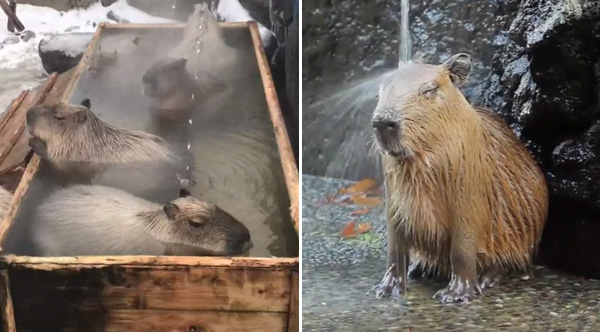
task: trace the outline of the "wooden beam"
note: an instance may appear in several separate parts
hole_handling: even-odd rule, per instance
[[[0,308],[1,312],[2,324],[3,331],[8,332],[16,332],[16,326],[14,314],[14,309],[10,289],[9,275],[7,270],[2,270],[0,273]]]
[[[297,270],[291,272],[290,293],[290,300],[288,314],[288,332],[300,332],[299,321],[300,314],[299,309],[299,274]]]
[[[9,21],[11,21],[19,32],[24,30],[25,28],[24,26],[9,6],[6,2],[5,0],[0,0],[0,7],[8,17]]]
[[[296,166],[295,159],[281,110],[271,74],[269,65],[265,55],[261,37],[256,22],[251,22],[249,26],[259,67],[271,118],[279,151],[281,163],[283,169],[291,206],[290,211],[294,224],[295,231],[299,234],[299,174]]]
[[[4,263],[10,265],[17,265],[33,269],[44,270],[51,270],[75,268],[75,269],[86,268],[99,268],[109,266],[138,267],[164,267],[183,266],[253,268],[264,268],[268,269],[283,268],[299,268],[299,258],[272,258],[250,257],[199,257],[177,256],[87,256],[65,257],[37,257],[8,255],[0,257],[0,263]]]

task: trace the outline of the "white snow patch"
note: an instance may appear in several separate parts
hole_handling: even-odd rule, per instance
[[[218,5],[217,12],[222,18],[229,22],[245,22],[254,20],[238,1],[239,0],[221,0]],[[273,35],[272,32],[261,24],[257,22],[263,43],[266,46],[268,46]]]

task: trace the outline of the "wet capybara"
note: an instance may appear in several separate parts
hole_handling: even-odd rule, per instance
[[[406,266],[403,259],[410,256],[410,266],[451,278],[448,285],[433,296],[443,302],[468,301],[485,288],[495,285],[504,271],[511,270],[528,270],[538,246],[548,211],[548,191],[544,175],[524,145],[501,119],[488,110],[473,108],[457,88],[467,80],[472,66],[470,57],[465,54],[456,54],[440,65],[405,63],[382,84],[372,123],[382,158],[386,190],[388,222],[388,273],[376,289],[378,297],[394,294],[405,285]]]
[[[250,235],[246,227],[216,205],[194,199],[186,189],[180,190],[180,197],[162,205],[147,201],[115,188],[93,185],[75,185],[53,192],[46,201],[36,208],[34,219],[33,238],[40,256],[98,255],[209,255],[214,256],[243,254],[252,247]]]
[[[166,142],[159,137],[143,132],[124,129],[113,126],[101,120],[88,107],[61,103],[34,106],[27,112],[27,129],[31,136],[30,145],[35,152],[58,169],[65,170],[86,168],[92,173],[110,165],[115,166],[157,161],[170,161],[176,158]]]

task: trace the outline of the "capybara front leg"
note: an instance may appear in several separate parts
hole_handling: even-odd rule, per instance
[[[477,279],[476,260],[476,252],[474,242],[467,238],[460,237],[452,240],[450,257],[452,269],[451,279],[447,287],[437,292],[434,297],[443,303],[460,302],[467,302],[473,299],[475,295],[481,294],[481,290]]]
[[[403,240],[401,238],[397,231],[395,226],[388,223],[388,244],[387,267],[385,274],[380,283],[371,290],[375,292],[376,298],[380,299],[384,297],[399,297],[404,292],[407,273],[406,269],[406,265],[408,257],[408,251]]]

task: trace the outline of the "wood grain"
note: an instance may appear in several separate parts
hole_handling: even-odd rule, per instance
[[[104,28],[111,29],[181,29],[185,28],[185,24],[172,24],[168,23],[162,24],[149,24],[127,23],[105,23]],[[219,22],[219,26],[223,28],[247,28],[250,22]]]
[[[296,232],[299,234],[299,177],[298,170],[296,166],[295,159],[281,110],[271,74],[269,65],[265,55],[261,37],[256,22],[250,22],[249,26],[254,45],[255,52],[261,74],[262,81],[264,88],[271,119],[274,129],[281,162],[283,169],[291,206],[290,211]]]
[[[2,327],[4,332],[17,332],[16,327],[14,315],[14,309],[10,289],[10,285],[8,273],[5,269],[0,272],[0,306],[2,322]]]
[[[194,267],[198,266],[207,267],[263,268],[267,269],[280,268],[298,268],[299,264],[299,258],[273,258],[251,257],[196,257],[174,256],[87,256],[65,257],[38,257],[7,255],[5,256],[0,256],[0,261],[10,265],[18,265],[34,269],[43,270],[52,270],[70,268],[76,269],[85,268],[98,268],[106,266],[121,266],[126,267],[130,266],[149,267],[172,266],[181,266]]]
[[[271,332],[285,331],[287,316],[282,313],[255,313],[221,312],[158,311],[142,310],[116,310],[109,312],[107,325],[104,331],[111,332],[121,332],[125,331],[132,332],[146,332],[150,331],[163,332],[257,332]]]
[[[0,131],[1,133],[4,129],[9,119],[13,116],[15,112],[26,96],[29,92],[29,90],[24,90],[14,99],[6,110],[1,114],[0,125]]]
[[[153,309],[176,310],[262,312],[285,312],[289,311],[290,293],[290,271],[281,269],[277,270],[198,267],[194,268],[125,268],[113,266],[99,269],[48,271],[43,272],[21,269],[11,274],[18,289],[18,308],[25,306],[30,311],[36,305],[42,305],[49,298],[67,298],[75,296],[87,299],[86,306],[90,308],[123,309]]]
[[[299,274],[297,270],[291,272],[291,280],[290,293],[291,291],[290,299],[288,315],[288,332],[296,332],[300,331],[299,322],[300,313],[299,310]]]

